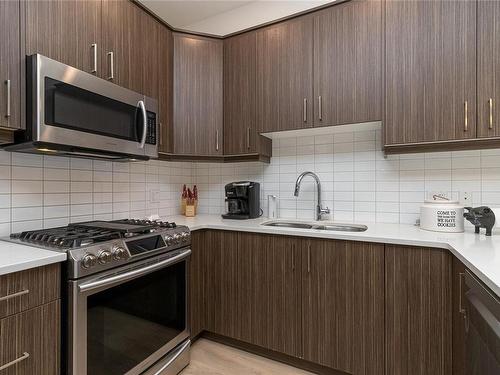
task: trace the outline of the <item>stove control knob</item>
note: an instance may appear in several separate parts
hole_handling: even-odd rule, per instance
[[[87,254],[82,258],[81,262],[81,266],[86,269],[88,269],[96,265],[97,261],[97,257],[95,255],[91,254]]]
[[[173,236],[171,235],[167,235],[166,234],[165,239],[167,246],[171,246],[173,243]]]
[[[186,232],[182,232],[181,235],[182,241],[184,241],[184,242],[189,240],[190,236],[190,232],[184,231]]]
[[[115,260],[119,260],[126,259],[128,254],[127,253],[127,252],[123,247],[117,246],[113,249],[113,257]]]
[[[106,250],[101,250],[98,256],[98,262],[101,264],[105,264],[111,261],[112,261],[113,257],[112,253],[110,251]]]
[[[182,240],[181,235],[180,233],[175,233],[173,236],[173,241],[175,244],[179,244]]]

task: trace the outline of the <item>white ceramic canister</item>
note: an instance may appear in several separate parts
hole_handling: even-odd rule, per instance
[[[463,218],[464,208],[458,201],[439,199],[433,200],[426,200],[420,209],[420,227],[425,230],[441,232],[464,232],[464,216]]]

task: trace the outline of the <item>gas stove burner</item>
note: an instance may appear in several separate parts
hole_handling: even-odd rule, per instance
[[[150,225],[157,228],[157,227],[164,228],[176,228],[177,226],[175,222],[166,222],[158,220],[136,219],[123,219],[119,220],[116,220],[112,222],[125,224],[140,225]]]

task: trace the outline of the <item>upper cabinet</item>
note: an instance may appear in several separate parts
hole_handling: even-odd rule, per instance
[[[159,153],[171,153],[173,145],[172,140],[172,121],[173,65],[173,38],[171,30],[164,26],[160,26],[158,38],[158,62],[157,66],[158,74],[158,100],[159,107],[158,122],[160,131],[159,138]]]
[[[100,66],[101,10],[101,0],[84,1],[68,0],[48,0],[46,1],[24,1],[26,24],[26,55],[38,53],[81,70],[101,76]]]
[[[211,156],[222,156],[223,150],[223,85],[222,81],[223,69],[223,44],[222,40],[200,37],[178,33],[174,33],[174,66],[173,131],[174,153],[182,155]]]
[[[257,98],[257,121],[261,132],[268,132],[297,129],[313,126],[313,25],[313,18],[309,15],[301,17],[264,28],[257,31],[257,78],[256,82]]]
[[[9,128],[17,128],[21,127],[21,72],[22,64],[20,46],[20,5],[19,1],[0,1],[0,127]],[[0,133],[0,138],[3,139],[3,129]]]
[[[478,20],[477,27],[478,33],[477,40],[478,46],[477,89],[478,97],[477,108],[478,114],[477,131],[478,137],[500,137],[500,1],[478,1]]]
[[[476,17],[477,1],[407,1],[387,0],[385,6],[385,90],[385,146],[394,145],[468,139],[476,137]]]
[[[382,120],[382,71],[383,67],[382,8],[382,0],[367,0],[365,1],[351,1],[317,12],[314,17],[314,126],[325,126]]]
[[[257,153],[269,157],[271,153],[271,140],[258,134],[256,107],[256,32],[253,31],[236,36],[224,40],[224,74],[223,78],[224,86],[224,155],[231,156],[238,156]]]

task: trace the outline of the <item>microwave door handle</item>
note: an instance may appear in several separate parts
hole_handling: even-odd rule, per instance
[[[143,131],[140,144],[139,146],[142,150],[144,148],[146,140],[147,128],[147,117],[145,105],[143,100],[140,100],[138,103],[138,107],[139,107],[142,113],[143,123]]]
[[[86,282],[78,286],[79,292],[87,292],[104,287],[108,287],[128,281],[166,267],[187,258],[191,253],[191,249],[187,249],[172,257],[153,264],[130,271],[113,275],[109,277]]]

